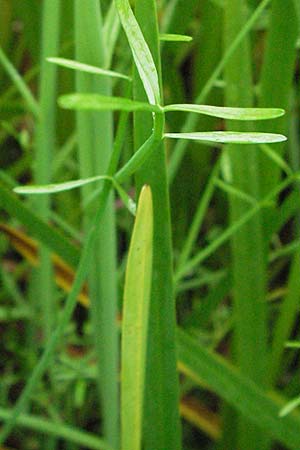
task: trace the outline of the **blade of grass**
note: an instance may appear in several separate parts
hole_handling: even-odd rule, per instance
[[[97,75],[107,76],[121,78],[128,80],[130,80],[130,77],[120,73],[113,71],[86,64],[82,63],[72,60],[61,58],[49,57],[51,58],[46,58],[48,62],[56,64],[62,67],[84,72]]]
[[[98,227],[97,237],[93,252],[94,264],[90,267],[89,284],[91,303],[91,315],[98,371],[97,384],[102,407],[103,435],[110,445],[117,448],[119,439],[118,382],[118,359],[119,355],[118,340],[118,332],[116,323],[117,309],[116,237],[116,230],[113,200],[113,194],[110,192],[107,206]],[[76,115],[77,122],[78,152],[81,178],[106,174],[112,149],[112,131],[113,119],[110,112],[100,112],[78,111]],[[106,55],[103,31],[102,15],[99,2],[95,0],[82,1],[76,0],[74,3],[76,60],[89,65],[104,67]],[[109,79],[82,72],[76,72],[76,89],[79,94],[87,92],[103,95],[110,95],[111,88]],[[83,222],[85,230],[89,230],[94,213],[91,209],[87,209]],[[91,186],[85,186],[82,190],[82,197],[84,201],[92,191]]]
[[[146,371],[146,358],[148,325],[152,271],[153,212],[152,207],[152,197],[150,188],[145,185],[140,194],[137,213],[129,250],[125,280],[122,328],[121,398],[122,450],[140,450],[142,441],[142,431],[145,377]]]
[[[266,381],[267,331],[267,314],[265,298],[266,294],[266,258],[260,213],[259,213],[233,236],[231,241],[232,257],[234,326],[233,357],[241,371],[259,385],[264,385]],[[253,103],[253,91],[251,67],[250,39],[245,39],[227,64],[224,73],[226,105],[251,107]],[[256,199],[260,197],[258,176],[259,168],[257,147],[251,147],[242,154],[242,147],[237,145],[228,147],[228,151],[232,176],[232,185]],[[245,26],[246,20],[246,2],[242,0],[226,0],[224,11],[224,40],[226,48],[230,48],[232,41]],[[254,426],[242,417],[239,417],[235,448],[246,450],[256,450],[258,441],[261,449],[268,448],[269,444],[262,430]],[[235,224],[248,211],[248,206],[245,200],[230,196],[230,223]],[[244,131],[249,130],[250,125],[236,124],[237,129]],[[230,120],[228,127],[233,125]]]
[[[145,450],[162,450],[169,448],[176,450],[181,448],[181,434],[179,416],[179,409],[178,380],[176,370],[175,339],[175,312],[173,286],[170,216],[170,211],[166,179],[166,171],[165,150],[162,143],[157,147],[162,138],[164,119],[161,114],[155,114],[154,119],[153,143],[150,155],[138,172],[136,177],[138,191],[144,183],[150,185],[153,196],[154,224],[153,259],[153,270],[148,339],[148,351],[147,355],[144,418],[144,442]],[[158,80],[161,76],[156,2],[152,0],[138,0],[135,4],[135,14],[145,39],[152,55],[151,62],[144,69],[158,75]],[[138,149],[145,141],[153,128],[152,118],[148,115],[137,112],[134,116],[134,132],[135,148]],[[134,99],[140,101],[146,101],[143,86],[145,82],[137,65],[140,77],[135,71],[133,79],[134,91]],[[134,54],[139,51],[139,41],[133,40],[129,43]],[[155,87],[158,91],[156,100],[160,99],[158,81]],[[130,29],[124,29],[129,34]]]
[[[60,0],[52,1],[48,0],[43,3],[42,19],[41,70],[39,92],[39,102],[40,112],[37,124],[35,150],[34,182],[37,184],[46,183],[50,183],[52,175],[50,169],[54,151],[56,135],[56,84],[57,72],[56,67],[48,65],[45,59],[50,55],[58,54],[60,19]],[[43,327],[47,340],[50,336],[56,315],[55,311],[53,275],[51,258],[48,249],[42,245],[40,252],[41,263],[32,280],[34,292],[34,297],[41,300],[40,304],[35,306],[41,309],[43,317]],[[50,217],[51,203],[49,197],[45,196],[34,201],[34,207],[37,213],[47,222]]]

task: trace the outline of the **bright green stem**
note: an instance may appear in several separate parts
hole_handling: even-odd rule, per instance
[[[145,184],[149,184],[153,195],[154,225],[152,293],[151,294],[145,391],[145,429],[144,438],[146,450],[163,450],[168,449],[177,450],[181,449],[181,435],[178,408],[178,380],[176,370],[175,339],[175,310],[173,288],[170,211],[167,187],[165,152],[162,142],[145,162],[137,174],[138,189]],[[135,4],[135,10],[136,16],[152,55],[159,73],[160,73],[160,57],[159,53],[156,8],[154,0],[138,0]],[[151,117],[143,113],[137,113],[134,117],[134,127],[135,147],[139,148],[149,135],[153,126]],[[134,96],[136,100],[145,100],[145,93],[138,76],[135,71],[134,80]],[[156,115],[155,122],[157,134],[162,133],[163,119],[162,115]]]
[[[119,436],[118,402],[118,332],[116,324],[117,306],[116,249],[116,231],[113,207],[113,197],[111,193],[109,200],[98,229],[97,240],[93,253],[94,263],[91,268],[89,279],[90,293],[91,297],[93,330],[98,363],[98,385],[101,399],[103,423],[103,431],[105,438],[113,447],[117,448]],[[106,173],[112,146],[112,114],[107,112],[77,112],[77,124],[79,148],[80,176],[83,178]],[[95,0],[75,0],[76,59],[80,62],[102,67],[105,65],[105,47],[102,33],[103,27],[99,2]],[[76,79],[77,92],[93,92],[106,95],[110,95],[110,81],[104,78],[78,72]],[[90,193],[92,188],[88,186],[83,190],[83,201]],[[85,227],[89,227],[91,212],[85,219]]]
[[[232,262],[234,286],[233,296],[235,324],[234,335],[234,354],[236,362],[242,372],[259,384],[264,383],[266,372],[266,353],[267,337],[265,295],[266,285],[266,265],[260,215],[257,215],[238,231],[232,239]],[[225,68],[225,87],[226,106],[252,107],[253,102],[249,40],[244,40],[232,57]],[[238,145],[230,145],[228,149],[232,174],[232,182],[235,187],[256,198],[259,196],[257,175],[258,171],[257,148],[249,146],[246,150]],[[224,32],[225,48],[228,48],[245,23],[246,2],[242,0],[226,0],[224,10]],[[263,436],[258,429],[241,419],[237,436],[237,444],[233,447],[247,450],[264,449]],[[230,220],[233,224],[248,210],[249,206],[245,201],[238,198],[230,197]],[[249,132],[249,124],[235,124],[235,129]]]
[[[46,0],[43,5],[42,28],[41,69],[39,99],[40,113],[37,127],[35,160],[34,173],[34,182],[37,184],[46,184],[51,182],[51,167],[54,156],[54,152],[56,132],[56,78],[57,70],[55,66],[49,64],[46,60],[47,57],[58,55],[59,35],[60,0]],[[51,259],[48,250],[43,246],[40,251],[41,265],[37,272],[37,276],[32,280],[35,285],[35,297],[40,300],[40,307],[43,313],[43,324],[46,337],[49,338],[55,319],[54,294],[54,285]],[[35,210],[45,221],[49,220],[50,214],[50,200],[49,196],[44,196],[34,201]]]

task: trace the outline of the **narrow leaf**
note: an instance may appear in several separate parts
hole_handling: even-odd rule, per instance
[[[75,70],[92,74],[99,75],[114,77],[130,80],[132,79],[130,77],[121,73],[113,71],[100,68],[90,65],[82,63],[76,61],[63,58],[53,57],[48,57],[47,61],[58,65],[67,68]]]
[[[114,186],[125,206],[132,215],[135,216],[136,214],[136,204],[134,201],[126,192],[120,185],[117,181],[113,179],[112,181]]]
[[[79,110],[93,110],[97,111],[112,110],[110,111],[118,110],[127,111],[129,112],[134,111],[138,111],[161,112],[161,108],[156,105],[143,102],[134,101],[130,99],[118,97],[111,97],[94,94],[76,94],[72,94],[64,95],[60,97],[58,102],[60,106],[66,109]]]
[[[178,34],[165,34],[163,33],[159,35],[159,37],[160,41],[177,42],[190,42],[194,39],[191,36]]]
[[[125,280],[123,314],[122,331],[122,370],[121,407],[122,429],[122,450],[141,450],[143,403],[148,323],[149,308],[152,272],[152,250],[153,228],[152,195],[149,187],[145,185],[141,192],[138,207],[135,223],[130,246]]]
[[[267,133],[249,132],[250,133],[245,132],[219,131],[213,132],[203,132],[181,133],[166,133],[163,137],[179,139],[184,139],[200,141],[204,141],[227,144],[231,143],[242,144],[253,144],[272,143],[276,143],[286,141],[287,139],[286,137],[280,134]]]
[[[136,19],[132,11],[128,0],[115,0],[116,5],[122,25],[127,36],[134,60],[148,98],[151,104],[160,104],[160,92],[158,75],[152,55],[146,42]]]
[[[51,194],[69,190],[80,187],[84,185],[99,181],[107,180],[111,180],[111,177],[103,175],[92,177],[84,179],[80,179],[57,184],[39,185],[25,186],[21,186],[14,188],[14,192],[27,195],[30,194]]]
[[[283,109],[275,108],[244,108],[222,107],[207,105],[185,104],[174,104],[172,105],[168,105],[164,107],[164,111],[180,111],[193,112],[210,116],[220,118],[231,120],[238,120],[242,121],[255,120],[261,120],[272,119],[277,118],[282,116],[286,113]]]
[[[279,413],[279,417],[284,417],[290,413],[296,408],[299,406],[300,406],[300,397],[297,397],[289,402],[281,409]]]

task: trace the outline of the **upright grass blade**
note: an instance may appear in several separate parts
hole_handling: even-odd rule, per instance
[[[60,21],[60,0],[48,0],[43,3],[42,20],[41,55],[41,66],[39,96],[39,102],[40,112],[37,124],[35,147],[34,181],[38,184],[51,182],[51,168],[56,140],[56,85],[57,71],[56,67],[48,64],[46,58],[51,55],[58,54]],[[32,302],[37,303],[35,299],[39,299],[39,303],[34,305],[42,312],[42,321],[46,339],[49,339],[55,322],[56,313],[54,293],[53,272],[51,257],[47,248],[42,246],[40,252],[41,263],[32,279]],[[34,207],[37,213],[47,222],[50,217],[51,204],[49,196],[37,199],[33,203]]]
[[[154,131],[155,141],[152,145],[151,154],[138,172],[136,177],[138,190],[145,184],[150,185],[153,196],[154,224],[153,257],[153,270],[149,325],[148,348],[146,371],[144,433],[145,450],[164,450],[168,448],[176,450],[181,449],[181,434],[179,418],[178,380],[176,370],[175,341],[175,310],[173,288],[172,259],[170,221],[170,212],[167,188],[165,150],[161,142],[163,131],[164,122],[162,114],[156,114],[154,118]],[[156,3],[152,0],[138,0],[135,4],[135,14],[144,37],[142,53],[152,53],[151,60],[145,62],[144,69],[150,82],[155,72],[160,80],[160,64],[159,39],[157,22]],[[145,114],[137,112],[134,116],[134,132],[135,148],[139,149],[151,133],[153,127],[152,118]],[[145,101],[145,74],[141,72],[138,64],[134,76],[134,100]],[[139,52],[140,40],[128,37],[135,61]],[[159,85],[155,75],[155,86],[153,87],[156,98],[160,102]],[[131,32],[128,22],[122,24],[128,36]],[[129,4],[127,0],[118,0],[117,5],[121,2]],[[146,52],[145,45],[150,46]]]
[[[265,384],[266,374],[267,328],[265,295],[266,291],[266,258],[262,232],[260,215],[256,215],[241,229],[232,238],[233,301],[235,317],[233,351],[235,361],[241,371],[258,384]],[[226,103],[231,106],[241,106],[250,107],[253,102],[253,94],[249,40],[245,39],[231,58],[225,69],[225,84]],[[228,147],[232,177],[231,182],[239,189],[255,198],[259,198],[257,147],[248,148],[244,154],[242,146],[237,145]],[[246,2],[242,0],[226,0],[224,11],[224,34],[225,48],[229,49],[232,42],[245,26],[246,20],[245,14]],[[236,436],[237,442],[230,445],[245,450],[256,450],[258,442],[261,449],[265,448],[264,437],[261,431],[247,422],[240,419]],[[247,203],[236,197],[229,197],[230,203],[230,220],[232,224],[238,221],[248,209]],[[238,130],[249,130],[249,125],[238,124]]]
[[[129,251],[125,280],[122,328],[122,340],[121,389],[121,396],[122,450],[140,450],[142,446],[142,425],[146,368],[146,359],[150,297],[152,274],[152,257],[153,223],[152,197],[150,188],[146,186],[142,189],[139,199],[138,208]]]
[[[259,106],[263,107],[267,105],[270,107],[276,106],[289,110],[289,106],[296,54],[296,50],[295,46],[298,32],[297,15],[295,9],[293,0],[287,0],[283,2],[279,0],[272,0],[270,12],[270,24],[267,38],[266,47],[261,76],[260,83]],[[271,167],[268,160],[264,155],[260,155],[260,184],[263,195],[278,182],[280,175],[280,169],[276,166]],[[274,132],[286,132],[287,122],[290,116],[288,111],[286,116],[279,120],[270,122],[270,130]],[[279,146],[274,149],[282,155],[285,146]],[[263,126],[259,125],[257,129],[261,130]],[[276,77],[273,76],[276,70]],[[266,222],[264,227],[268,226]]]
[[[97,238],[93,253],[94,263],[90,268],[89,282],[91,301],[91,311],[93,327],[93,335],[97,357],[98,373],[98,388],[101,399],[104,437],[111,446],[118,448],[119,432],[118,393],[118,332],[116,323],[117,307],[116,247],[116,230],[113,205],[113,195],[110,193],[108,203],[98,228]],[[107,170],[112,146],[112,115],[108,112],[77,111],[77,131],[79,147],[80,174],[82,178],[105,174]],[[99,67],[105,67],[105,42],[103,34],[103,25],[99,2],[95,0],[74,0],[75,22],[76,59],[82,63]],[[110,95],[110,80],[90,74],[76,71],[76,87],[78,93],[89,92],[104,95]],[[85,230],[89,229],[93,214],[90,209],[84,219]],[[88,185],[83,188],[82,195],[85,201],[91,193],[91,189]]]

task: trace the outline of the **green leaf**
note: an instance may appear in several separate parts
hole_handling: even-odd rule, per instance
[[[130,77],[118,72],[113,71],[100,68],[90,65],[82,63],[76,61],[63,58],[53,57],[48,57],[47,61],[58,65],[67,68],[75,70],[92,74],[99,75],[114,77],[130,80],[132,79]]]
[[[274,440],[278,440],[290,449],[298,450],[300,447],[300,436],[299,432],[300,422],[300,418],[298,414],[290,415],[284,418],[279,418],[279,412],[283,405],[283,400],[273,393],[267,393],[261,388],[218,355],[209,351],[180,329],[177,338],[177,348],[181,371],[183,372],[199,385],[203,386],[204,383],[252,422],[269,434]]]
[[[159,37],[160,41],[177,42],[190,42],[194,39],[191,36],[178,34],[165,34],[163,33],[159,35]]]
[[[152,250],[153,228],[152,194],[149,186],[144,186],[140,195],[135,223],[129,251],[125,281],[122,329],[122,357],[121,392],[122,450],[140,450],[141,448],[143,406],[148,325],[149,309],[152,274]]]
[[[92,177],[89,178],[74,180],[62,183],[55,184],[41,185],[25,186],[21,186],[14,188],[14,192],[27,195],[30,194],[51,194],[65,191],[80,187],[97,181],[108,180],[112,180],[112,178],[104,175]]]
[[[158,75],[152,55],[146,42],[136,19],[130,7],[128,0],[115,0],[116,5],[122,25],[126,34],[133,56],[134,60],[145,90],[150,103],[153,104],[160,104],[160,92]]]
[[[276,143],[286,141],[287,139],[286,137],[280,134],[267,133],[249,132],[236,132],[230,131],[226,132],[220,131],[214,132],[203,132],[181,133],[168,133],[164,134],[164,137],[171,138],[180,139],[184,139],[200,141],[204,141],[227,144],[229,143],[244,144],[253,144],[272,143]]]
[[[296,398],[287,403],[280,411],[279,413],[279,417],[284,417],[290,413],[296,408],[299,406],[300,406],[300,397],[296,397]]]
[[[185,104],[175,104],[171,105],[168,105],[163,108],[165,112],[170,111],[180,111],[193,112],[210,116],[220,118],[231,120],[238,120],[242,121],[255,120],[261,120],[272,119],[277,118],[282,116],[286,113],[283,109],[275,108],[244,108],[222,107],[207,105]]]
[[[75,94],[70,94],[61,96],[58,101],[59,105],[65,109],[80,110],[95,110],[99,111],[112,110],[110,111],[118,110],[127,111],[129,112],[134,111],[138,111],[161,112],[161,108],[157,105],[147,103],[143,102],[134,101],[126,98],[116,97],[111,97],[94,94]]]

